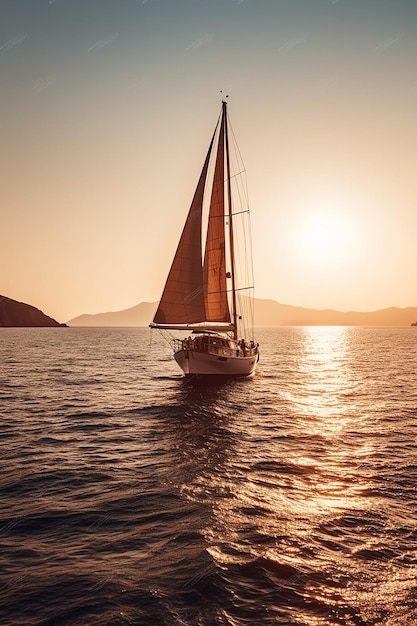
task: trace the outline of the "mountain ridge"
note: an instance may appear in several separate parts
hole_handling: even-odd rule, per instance
[[[371,326],[410,326],[417,318],[417,307],[408,307],[404,308],[392,307],[369,312],[349,311],[345,312],[332,309],[313,309],[286,304],[282,304],[272,299],[255,299],[255,312],[256,326],[297,326],[320,325]],[[135,327],[148,326],[156,310],[157,302],[142,302],[137,305],[120,311],[94,314],[83,314],[72,319],[66,323],[70,326],[118,326],[123,327],[130,326]]]

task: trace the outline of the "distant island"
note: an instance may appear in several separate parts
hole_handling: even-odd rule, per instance
[[[31,305],[14,300],[0,294],[0,327],[66,327],[67,324],[58,322],[54,319],[44,314],[43,312]]]
[[[321,310],[282,304],[274,300],[260,299],[255,299],[255,319],[257,327],[274,326],[301,326],[324,325],[361,326],[409,326],[417,317],[417,307],[399,308],[394,307],[370,312],[356,312],[352,311],[342,312],[330,309]],[[157,307],[157,303],[143,302],[135,306],[121,311],[95,314],[83,314],[66,322],[70,326],[125,327],[148,326]]]
[[[274,300],[260,299],[255,299],[255,314],[257,327],[279,326],[301,326],[324,325],[359,326],[417,326],[417,307],[400,308],[393,307],[371,312],[358,312],[352,311],[342,312],[331,309],[310,309],[280,303]],[[157,302],[143,302],[125,310],[95,314],[84,314],[70,320],[65,323],[61,323],[46,315],[40,310],[31,305],[0,295],[0,327],[102,327],[140,327],[147,326],[152,318],[157,306]]]

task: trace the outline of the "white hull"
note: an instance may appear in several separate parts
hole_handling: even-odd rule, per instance
[[[260,358],[258,353],[248,356],[221,356],[214,354],[193,350],[182,349],[174,353],[174,357],[179,366],[186,375],[220,376],[223,377],[246,377],[252,375],[255,371],[257,362]]]

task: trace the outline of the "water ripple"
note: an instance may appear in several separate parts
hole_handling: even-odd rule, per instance
[[[6,506],[0,509],[0,622],[20,626],[67,624],[191,626],[277,624],[314,626],[361,625],[408,626],[417,622],[415,582],[417,575],[417,389],[414,380],[417,362],[415,329],[307,328],[261,329],[262,359],[254,379],[207,387],[191,385],[179,376],[166,345],[157,338],[150,350],[148,330],[135,329],[1,329],[0,368],[0,495]]]

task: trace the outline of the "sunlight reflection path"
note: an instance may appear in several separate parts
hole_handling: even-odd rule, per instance
[[[278,599],[296,606],[298,623],[327,625],[334,622],[347,624],[376,623],[394,611],[392,597],[397,595],[406,607],[412,596],[416,571],[414,547],[408,548],[406,541],[416,536],[417,526],[408,506],[390,492],[394,489],[392,478],[384,484],[380,468],[390,466],[386,458],[390,437],[387,425],[393,417],[387,395],[379,392],[385,380],[386,361],[383,350],[375,349],[373,356],[368,353],[371,345],[363,332],[344,327],[310,327],[284,330],[287,345],[265,359],[258,378],[244,386],[229,386],[226,395],[229,419],[223,423],[224,430],[218,462],[212,469],[197,467],[194,480],[186,489],[192,498],[208,497],[213,515],[203,530],[209,553],[236,593],[248,594],[248,581]],[[310,606],[323,613],[323,618],[312,615]],[[379,372],[372,371],[370,363],[379,364]],[[393,626],[399,626],[401,622],[387,622]]]

